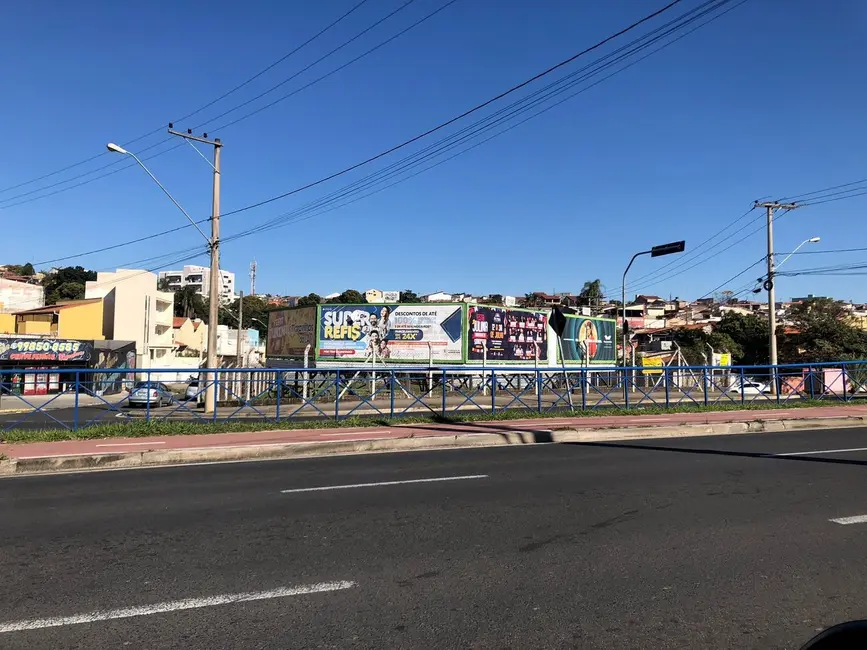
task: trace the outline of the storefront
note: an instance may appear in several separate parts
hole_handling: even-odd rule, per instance
[[[87,368],[94,352],[93,342],[68,339],[55,339],[12,337],[0,337],[0,377],[4,390],[19,394],[30,395],[48,394],[61,392],[66,384],[74,380],[75,374],[63,370]],[[23,370],[44,372],[14,372]]]

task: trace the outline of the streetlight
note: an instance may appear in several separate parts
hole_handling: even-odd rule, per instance
[[[627,366],[626,357],[626,349],[628,334],[628,326],[626,316],[626,281],[628,272],[637,257],[648,254],[652,257],[656,257],[683,252],[685,249],[685,241],[681,241],[655,246],[649,250],[636,253],[631,259],[623,274],[622,287],[622,340],[623,366]]]
[[[768,300],[769,334],[770,338],[769,351],[769,359],[773,374],[770,390],[771,395],[777,395],[777,349],[775,292],[776,271],[794,254],[802,247],[808,243],[816,243],[820,242],[820,237],[812,237],[802,242],[779,263],[775,265],[773,259],[773,253],[769,252],[768,259],[768,276],[763,285],[768,292]],[[769,246],[769,251],[773,250]]]
[[[209,321],[206,366],[211,369],[217,366],[217,337],[218,311],[220,304],[220,295],[216,290],[219,274],[218,229],[216,216],[212,220],[213,237],[208,237],[179,203],[135,154],[114,143],[110,142],[105,145],[110,152],[131,156],[159,187],[203,237],[207,243],[211,259],[211,272],[209,298]],[[213,381],[206,379],[205,400],[205,413],[214,411],[214,394],[216,379],[216,374]],[[218,153],[214,155],[218,165],[215,168],[214,215],[218,214],[219,179],[219,160]],[[219,153],[219,147],[215,150]]]

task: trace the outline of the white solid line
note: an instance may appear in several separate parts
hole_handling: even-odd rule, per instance
[[[855,516],[840,518],[831,519],[828,521],[835,523],[843,525],[847,525],[861,523],[867,523],[867,515],[858,515],[860,516]]]
[[[155,441],[153,442],[139,442],[121,443],[99,444],[95,445],[95,447],[114,447],[137,446],[166,445],[166,442],[162,441]]]
[[[320,491],[361,488],[383,486],[392,486],[396,485],[435,482],[478,479],[487,478],[489,475],[469,475],[465,476],[442,477],[421,479],[367,483],[317,487],[282,490],[281,494]]]
[[[852,448],[848,449],[842,449],[820,450],[813,451],[795,452],[776,454],[778,456],[798,456],[807,455],[830,454],[837,453],[856,452],[867,451],[867,448]]]
[[[351,581],[337,581],[294,587],[284,587],[268,591],[231,594],[181,600],[120,609],[97,611],[89,613],[63,617],[25,620],[6,623],[0,623],[0,633],[4,633],[49,628],[150,615],[243,602],[262,600],[348,589],[356,585]]]
[[[367,431],[334,432],[330,433],[326,431],[319,434],[321,436],[331,435],[332,436],[349,436],[366,435],[368,436],[374,434],[390,434],[392,431],[386,430],[384,431],[377,431],[373,432]]]

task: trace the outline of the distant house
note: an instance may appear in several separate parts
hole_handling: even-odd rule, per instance
[[[428,302],[450,302],[454,300],[454,298],[452,294],[441,292],[437,292],[422,296],[423,301]]]
[[[365,293],[365,298],[368,303],[381,303],[383,300],[383,292],[378,289],[368,289]]]

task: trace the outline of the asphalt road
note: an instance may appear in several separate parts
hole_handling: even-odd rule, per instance
[[[829,520],[867,514],[867,428],[832,431],[730,436],[608,444],[545,445],[10,478],[0,480],[0,647],[5,649],[230,648],[796,648],[821,628],[846,619],[867,617],[867,517],[847,526]],[[372,483],[380,485],[305,491],[311,488]],[[856,449],[796,456],[778,454]],[[400,483],[435,478],[452,480]]]

